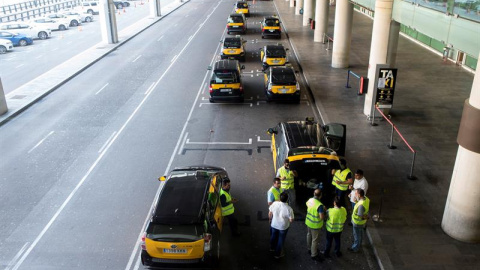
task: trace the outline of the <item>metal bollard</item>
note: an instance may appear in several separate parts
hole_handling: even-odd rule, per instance
[[[414,166],[416,155],[416,151],[414,151],[413,154],[412,164],[411,166],[410,175],[409,175],[406,177],[410,180],[414,180],[418,179],[414,176],[413,175]]]
[[[390,144],[388,146],[389,149],[396,149],[397,147],[393,145],[393,140],[394,128],[394,124],[392,124],[392,127],[390,139]]]

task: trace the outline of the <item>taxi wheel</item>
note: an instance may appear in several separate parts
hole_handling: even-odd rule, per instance
[[[246,56],[245,55],[241,57],[240,60],[241,62],[245,62],[246,60]]]
[[[238,101],[241,103],[245,102],[244,101],[244,97],[240,97]]]
[[[214,100],[211,98],[209,98],[209,102],[212,103],[214,103]]]

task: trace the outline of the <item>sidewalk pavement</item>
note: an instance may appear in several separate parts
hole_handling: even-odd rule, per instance
[[[122,45],[129,40],[145,30],[149,27],[165,17],[191,0],[185,0],[182,2],[174,2],[162,8],[162,16],[158,18],[153,19],[146,17],[118,33],[119,42],[115,44],[108,44],[101,42],[50,70],[40,76],[16,89],[6,95],[6,99],[8,108],[8,112],[0,116],[0,126],[7,122],[28,108],[36,102],[55,90],[74,77]]]
[[[364,96],[357,95],[358,79],[351,77],[350,82],[352,88],[346,88],[347,69],[335,69],[331,67],[332,50],[327,50],[327,44],[313,43],[313,30],[308,26],[302,26],[302,16],[294,15],[294,8],[289,8],[289,1],[274,0],[285,29],[311,89],[316,104],[325,122],[338,122],[347,124],[347,158],[349,168],[353,171],[360,168],[365,171],[365,176],[369,183],[368,196],[371,201],[370,215],[378,215],[381,210],[382,223],[369,220],[367,232],[381,269],[477,269],[480,264],[480,245],[459,242],[445,234],[440,227],[458,147],[456,140],[464,102],[470,95],[474,75],[449,61],[444,62],[439,55],[403,36],[399,40],[397,55],[397,66],[398,70],[395,101],[390,114],[393,122],[417,153],[413,174],[418,180],[407,180],[410,171],[413,155],[395,133],[393,144],[399,148],[393,150],[389,149],[391,127],[387,121],[377,121],[378,126],[372,127],[363,113]],[[349,69],[361,76],[367,77],[373,19],[354,11],[352,38]],[[335,6],[330,6],[328,36],[333,37]]]

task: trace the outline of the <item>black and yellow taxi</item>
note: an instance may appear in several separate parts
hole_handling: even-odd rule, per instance
[[[225,100],[223,101],[235,100],[240,102],[244,102],[244,94],[242,80],[241,69],[244,69],[244,65],[240,66],[239,61],[237,60],[219,60],[214,64],[213,68],[211,67],[207,68],[212,71],[212,75],[209,84],[210,102],[214,102],[218,100]]]
[[[268,68],[270,66],[282,66],[288,63],[288,59],[287,52],[289,49],[280,44],[276,44],[278,45],[267,45],[260,49],[261,50],[260,55],[261,60],[262,62],[262,66],[264,70]]]
[[[235,8],[235,12],[239,14],[245,14],[246,17],[250,16],[250,12],[248,3],[245,1],[236,1],[235,5],[234,3]]]
[[[269,37],[275,37],[280,39],[282,31],[279,18],[276,16],[268,16],[270,17],[265,17],[261,23],[261,26],[262,38]]]
[[[223,44],[221,52],[221,59],[235,59],[244,62],[246,57],[246,52],[245,45],[246,41],[240,36],[238,35],[234,37],[225,37],[221,44]]]
[[[295,121],[281,122],[273,128],[268,129],[268,133],[271,134],[271,150],[273,157],[274,171],[276,172],[283,164],[284,160],[288,158],[290,162],[290,168],[297,171],[298,175],[294,180],[295,188],[297,192],[297,200],[304,201],[312,194],[314,189],[319,188],[323,190],[322,202],[331,206],[333,189],[331,170],[340,168],[340,159],[345,155],[346,137],[346,125],[338,123],[331,123],[324,125],[315,122],[313,118],[307,118],[303,121]]]
[[[287,66],[277,66],[271,67],[264,72],[264,82],[265,90],[267,101],[278,100],[292,101],[297,103],[300,102],[300,87],[295,70],[289,65]]]
[[[164,185],[156,201],[148,224],[142,237],[141,248],[141,261],[143,265],[149,266],[156,265],[160,266],[189,265],[216,265],[220,257],[220,238],[223,227],[223,221],[219,194],[223,180],[229,178],[227,173],[223,168],[203,165],[178,168],[172,170],[170,174],[159,178]]]
[[[236,33],[240,33],[245,34],[247,30],[247,24],[246,19],[244,14],[232,13],[234,14],[230,14],[227,20],[227,34]]]

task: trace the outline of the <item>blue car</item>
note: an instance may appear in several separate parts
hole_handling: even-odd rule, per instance
[[[13,44],[15,46],[24,46],[28,45],[33,44],[33,39],[23,34],[18,34],[10,32],[4,31],[0,31],[0,38],[10,40]]]

